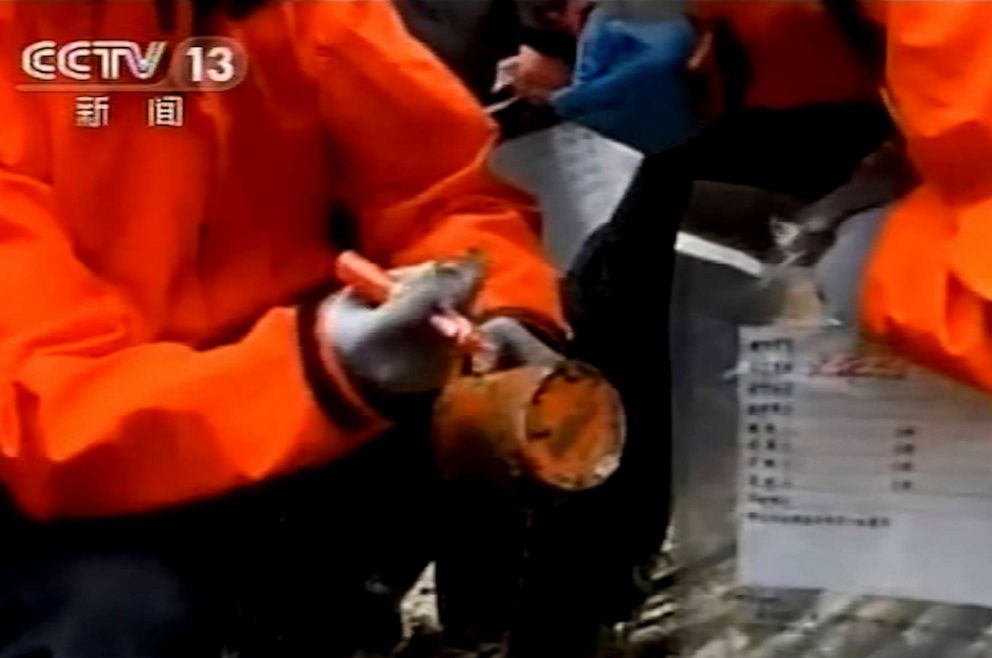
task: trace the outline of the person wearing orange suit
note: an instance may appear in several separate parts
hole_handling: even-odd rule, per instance
[[[919,182],[879,220],[878,237],[856,257],[864,260],[865,275],[855,284],[854,311],[866,331],[922,363],[985,390],[992,390],[992,342],[984,319],[992,297],[992,278],[985,247],[992,186],[984,161],[992,142],[992,122],[987,75],[992,7],[983,2],[857,2],[828,0],[822,4],[802,2],[732,3],[703,1],[698,4],[701,15],[730,20],[750,55],[755,78],[748,100],[754,104],[796,104],[825,93],[848,97],[867,81],[881,87]],[[863,59],[836,53],[844,39],[825,35],[835,17],[856,17]]]
[[[454,306],[492,319],[483,326],[508,358],[557,358],[535,335],[552,343],[562,332],[554,271],[541,257],[532,200],[489,176],[485,164],[494,129],[471,97],[425,48],[408,36],[387,2],[30,2],[0,4],[0,397],[0,479],[11,502],[4,551],[13,567],[0,567],[1,657],[42,653],[59,658],[172,655],[207,655],[178,641],[188,610],[179,603],[189,588],[146,541],[123,562],[111,558],[120,548],[97,528],[130,528],[117,534],[139,539],[155,514],[171,518],[190,506],[285,475],[318,468],[356,452],[396,425],[429,413],[429,401],[457,357],[453,344],[429,330],[430,314]],[[88,129],[74,125],[75,93],[21,91],[20,51],[31,42],[105,38],[176,43],[194,33],[233,37],[245,48],[250,65],[246,80],[228,92],[185,92],[184,127],[147,127],[145,107],[152,94],[112,91],[108,126]],[[346,245],[395,272],[404,292],[373,309],[332,279],[334,257]],[[332,542],[305,535],[278,555],[335,561],[336,552],[357,556],[345,524]],[[334,500],[310,490],[310,517],[322,517],[329,534],[348,507],[362,504],[343,488]],[[404,459],[383,449],[361,484],[424,466]],[[61,539],[35,543],[19,540],[69,528],[99,545],[82,556]],[[323,647],[288,640],[266,655],[313,655]],[[242,579],[278,581],[285,565],[256,564]],[[488,261],[485,279],[460,257],[474,249]],[[329,621],[313,609],[307,638],[326,632]],[[217,632],[220,621],[203,615],[200,638]],[[206,533],[234,513],[227,510],[197,527]],[[323,580],[308,600],[312,604],[333,589]],[[170,524],[169,542],[194,531]],[[221,555],[237,555],[249,547],[232,542]],[[446,266],[410,267],[453,258]],[[301,566],[295,576],[319,579]],[[222,557],[200,572],[221,569]],[[193,551],[209,553],[206,540]]]

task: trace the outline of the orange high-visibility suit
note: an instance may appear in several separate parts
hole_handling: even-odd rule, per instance
[[[328,238],[330,209],[340,201],[356,216],[358,240],[365,255],[388,266],[461,255],[475,246],[488,253],[491,276],[480,300],[483,309],[515,308],[557,322],[556,274],[541,258],[531,201],[488,176],[484,161],[495,130],[469,95],[424,47],[408,36],[387,2],[276,2],[239,21],[221,19],[210,33],[236,37],[248,52],[250,71],[242,85],[222,93],[184,93],[184,127],[146,127],[148,93],[110,92],[109,125],[100,129],[75,126],[76,94],[17,92],[21,48],[36,40],[117,39],[177,42],[190,31],[190,5],[180,4],[176,31],[162,31],[152,2],[25,2],[0,2],[0,477],[18,504],[36,518],[133,512],[210,496],[245,483],[333,459],[379,433],[386,424],[344,388],[337,413],[324,413],[306,383],[298,347],[296,302],[306,293],[330,282],[335,250]]]
[[[886,41],[885,84],[896,119],[922,183],[892,210],[870,260],[861,293],[862,320],[869,333],[889,342],[913,359],[992,392],[992,3],[970,0],[896,1],[865,1],[867,12],[883,26]],[[847,73],[847,82],[839,81],[838,72],[851,70],[848,55],[835,60],[840,68],[827,76],[828,87],[814,89],[831,60],[822,58],[821,40],[795,41],[790,35],[811,33],[808,27],[796,29],[796,24],[830,20],[816,3],[807,0],[777,1],[700,3],[708,11],[730,16],[735,27],[742,30],[742,40],[762,57],[753,64],[764,95],[750,98],[757,104],[781,105],[780,97],[795,102],[823,99],[824,93],[842,99],[844,89],[853,89],[858,75]],[[806,74],[796,70],[796,62],[818,61]],[[773,53],[773,43],[793,45]]]

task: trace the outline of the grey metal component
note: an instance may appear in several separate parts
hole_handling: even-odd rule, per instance
[[[964,652],[975,642],[976,638],[992,620],[992,610],[971,606],[955,606],[942,604],[932,606],[923,614],[893,642],[872,654],[869,658],[947,658],[952,655]],[[987,651],[989,647],[986,641],[984,646]]]
[[[782,298],[782,284],[788,277],[755,275],[680,254],[676,262],[672,308],[675,519],[676,563],[687,572],[679,581],[675,603],[679,610],[668,618],[668,631],[679,639],[683,658],[992,658],[992,609],[878,597],[847,596],[821,591],[769,590],[780,603],[779,616],[771,622],[757,618],[746,591],[734,586],[733,557],[735,549],[734,504],[737,470],[737,402],[733,372],[737,364],[736,335],[740,325],[773,323]],[[865,266],[888,210],[860,193],[851,197],[861,205],[840,219],[809,212],[812,229],[834,232],[811,268],[830,317],[852,326],[857,320],[858,295]]]
[[[857,322],[861,283],[866,269],[868,259],[888,212],[888,208],[872,208],[858,213],[842,224],[838,230],[835,243],[815,266],[815,270],[825,303],[828,316],[845,324],[853,325]]]
[[[894,640],[899,634],[900,626],[920,613],[928,604],[885,599],[870,598],[852,613],[851,618],[841,620],[827,629],[821,636],[817,638],[808,652],[803,654],[803,658],[864,658],[880,647]]]
[[[729,266],[708,262],[696,257],[676,254],[671,309],[674,496],[679,562],[689,566],[731,548],[735,539],[734,518],[737,457],[736,445],[737,415],[737,395],[733,372],[738,359],[738,330],[743,325],[769,323],[777,314],[783,292],[777,282],[768,283],[759,278]]]

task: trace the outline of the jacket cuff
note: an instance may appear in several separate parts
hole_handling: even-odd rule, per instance
[[[317,300],[304,303],[299,307],[297,327],[299,344],[305,377],[317,402],[327,416],[338,426],[350,431],[358,432],[371,426],[388,424],[388,420],[371,407],[350,380],[333,346],[317,339],[318,333],[326,336],[328,327],[318,327],[320,317],[317,311],[321,301]]]

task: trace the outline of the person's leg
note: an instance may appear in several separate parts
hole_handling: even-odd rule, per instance
[[[518,503],[503,492],[469,489],[457,483],[440,483],[425,422],[408,424],[336,463],[251,492],[212,511],[208,518],[225,517],[223,536],[217,540],[210,560],[193,560],[207,568],[223,563],[227,593],[238,601],[232,643],[241,658],[349,657],[360,649],[386,656],[400,638],[399,600],[432,557],[437,559],[438,596],[448,645],[471,650],[501,641],[513,613],[520,566],[522,521]]]
[[[0,658],[177,658],[181,656],[218,656],[221,648],[218,641],[197,625],[198,603],[184,581],[171,566],[154,557],[126,554],[88,554],[11,560],[0,572]]]
[[[441,528],[436,575],[440,621],[444,629],[444,643],[449,648],[484,652],[499,649],[518,609],[529,512],[525,502],[506,491],[483,482],[448,482],[438,512],[444,520]]]
[[[222,644],[243,658],[348,657],[361,646],[386,652],[399,638],[398,599],[431,557],[433,502],[436,484],[429,444],[424,433],[394,433],[334,464],[207,503],[131,519],[79,522],[66,527],[30,528],[18,525],[10,534],[27,538],[15,558],[1,545],[0,576],[0,658],[24,658],[35,655],[56,658],[147,658],[219,656]]]
[[[400,639],[399,600],[433,555],[436,532],[434,526],[437,486],[430,445],[425,432],[405,429],[391,433],[335,464],[282,481],[238,511],[237,525],[243,538],[242,554],[235,557],[243,576],[236,584],[239,607],[237,647],[242,658],[344,657],[361,648],[386,654]]]
[[[358,646],[386,650],[399,639],[398,599],[431,557],[435,533],[432,527],[437,480],[425,431],[396,432],[331,465],[205,503],[127,519],[85,521],[38,527],[13,518],[4,522],[5,537],[18,539],[16,550],[9,541],[0,546],[0,658],[50,655],[54,658],[217,656],[223,643],[243,658],[350,657]]]
[[[535,513],[529,539],[523,590],[511,642],[511,658],[574,658],[595,655],[598,635],[603,628],[626,617],[642,596],[633,577],[636,569],[650,561],[662,544],[668,522],[670,427],[667,400],[669,374],[666,312],[672,265],[671,250],[679,220],[688,200],[689,184],[683,154],[674,152],[646,159],[612,220],[590,238],[572,267],[565,284],[569,320],[576,334],[568,354],[598,367],[620,392],[628,418],[627,444],[619,470],[601,487],[556,501]]]

